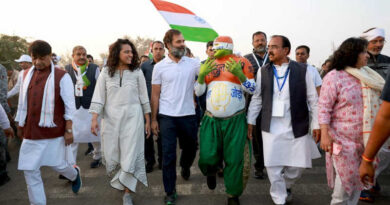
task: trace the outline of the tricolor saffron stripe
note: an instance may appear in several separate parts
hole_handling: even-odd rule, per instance
[[[171,3],[166,1],[156,0],[150,0],[153,4],[170,26],[172,28],[181,31],[183,35],[185,40],[192,41],[204,42],[213,41],[218,35],[211,27],[207,22],[187,9],[179,5]]]

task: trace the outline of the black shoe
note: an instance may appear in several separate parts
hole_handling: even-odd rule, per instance
[[[146,163],[146,173],[151,173],[153,171],[154,163]]]
[[[6,174],[3,174],[0,178],[0,186],[4,185],[10,181],[10,177]]]
[[[101,159],[97,160],[94,160],[92,163],[91,161],[90,168],[98,168],[102,163],[101,164]]]
[[[84,155],[86,156],[90,154],[92,154],[92,153],[94,149],[93,147],[87,147],[89,148],[85,151]]]
[[[216,176],[207,176],[207,185],[210,190],[214,190],[216,187]]]
[[[174,193],[168,195],[168,194],[165,196],[164,201],[165,205],[175,205],[177,197],[176,191],[172,192]]]
[[[77,172],[77,174],[76,178],[72,183],[72,189],[73,193],[77,194],[82,186],[82,181],[80,171],[80,169],[77,165],[75,168]]]
[[[181,171],[181,175],[184,180],[189,180],[190,174],[191,174],[190,169],[191,168],[182,168]]]
[[[64,180],[68,180],[70,182],[72,181],[70,180],[64,176],[60,174],[58,177],[59,179]]]
[[[255,170],[254,174],[254,178],[259,179],[265,179],[265,178],[263,170]]]
[[[240,205],[239,198],[237,197],[228,197],[228,203],[226,204],[231,205]]]

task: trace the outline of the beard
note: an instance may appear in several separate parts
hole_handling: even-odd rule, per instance
[[[186,53],[186,51],[185,47],[176,47],[172,46],[172,50],[171,53],[174,57],[179,58],[183,57]]]
[[[254,52],[259,53],[265,53],[266,51],[266,47],[264,46],[260,46],[256,48],[254,48]]]

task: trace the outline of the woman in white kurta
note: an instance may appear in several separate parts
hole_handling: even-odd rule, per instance
[[[137,69],[138,63],[138,56],[134,46],[130,41],[119,39],[110,46],[110,51],[108,59],[107,67],[103,68],[96,85],[90,109],[90,111],[93,115],[91,131],[96,134],[98,130],[98,115],[102,116],[102,126],[101,133],[102,139],[103,159],[107,172],[109,176],[115,175],[111,181],[111,187],[121,190],[126,190],[123,199],[124,204],[132,204],[129,192],[135,192],[138,180],[147,187],[147,180],[145,171],[144,156],[144,129],[149,137],[150,129],[149,119],[150,108],[145,80],[142,71]]]

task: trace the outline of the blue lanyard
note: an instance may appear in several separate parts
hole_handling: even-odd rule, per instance
[[[287,69],[283,77],[280,77],[278,76],[276,68],[272,65],[274,73],[274,77],[275,76],[279,91],[280,92],[281,92],[284,86],[289,73],[289,66]],[[282,84],[280,87],[279,80],[280,79],[282,78],[284,79]]]

